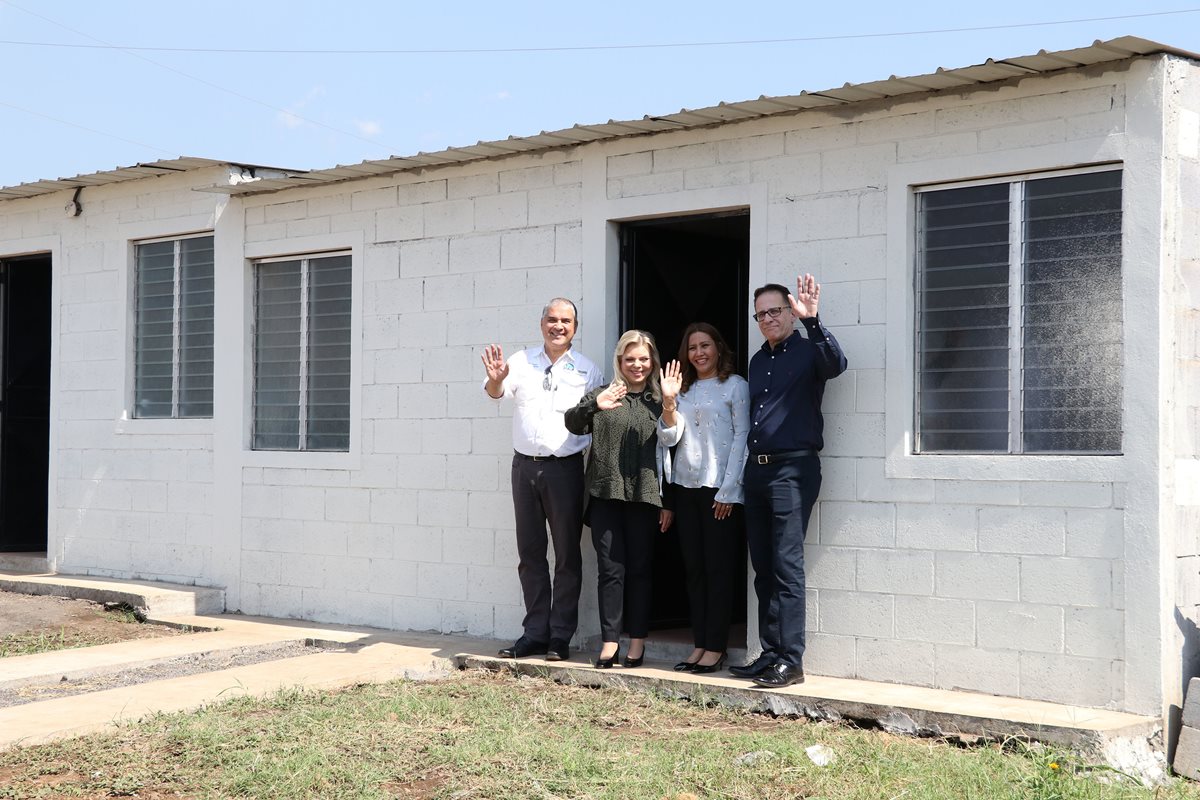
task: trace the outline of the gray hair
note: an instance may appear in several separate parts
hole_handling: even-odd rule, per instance
[[[579,316],[577,308],[574,302],[568,298],[562,297],[554,297],[548,301],[542,310],[541,317],[543,319],[547,316],[551,307],[555,305],[569,305],[572,309],[575,317],[574,321],[577,329],[579,324]]]

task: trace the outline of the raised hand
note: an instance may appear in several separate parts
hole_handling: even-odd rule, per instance
[[[485,390],[490,397],[498,399],[503,395],[503,382],[509,372],[509,366],[504,358],[502,349],[499,345],[493,344],[484,348],[481,358],[487,374],[487,381],[485,385]]]
[[[817,316],[820,287],[811,273],[797,277],[797,290],[794,296],[789,294],[788,299],[793,313],[797,318],[804,319]]]
[[[491,344],[484,348],[481,358],[486,371],[489,381],[502,382],[507,376],[510,368],[504,358],[502,349],[499,345]]]
[[[603,391],[596,398],[597,407],[601,410],[612,410],[618,407],[627,393],[627,388],[623,381],[614,381]]]
[[[665,365],[660,372],[660,386],[664,404],[668,404],[676,399],[680,392],[682,384],[682,374],[680,362],[676,360],[672,360]]]

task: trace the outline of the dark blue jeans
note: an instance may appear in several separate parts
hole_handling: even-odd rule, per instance
[[[821,486],[820,458],[813,454],[764,465],[756,463],[753,455],[748,459],[744,474],[746,529],[749,554],[755,574],[754,586],[758,602],[759,637],[763,651],[788,664],[801,666],[805,646],[806,611],[804,557],[804,542],[809,520]]]

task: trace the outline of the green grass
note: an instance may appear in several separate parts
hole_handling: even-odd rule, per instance
[[[333,693],[284,692],[264,700],[236,698],[194,713],[157,716],[114,733],[0,753],[0,797],[219,797],[468,798],[719,798],[769,800],[786,798],[887,799],[951,798],[1065,800],[1089,798],[1179,800],[1200,798],[1200,791],[1183,781],[1151,791],[1109,771],[1094,772],[1065,755],[1037,748],[988,746],[969,748],[826,723],[771,718],[628,691],[561,686],[548,681],[473,672],[434,682],[396,682]],[[804,749],[819,742],[833,749],[836,759],[827,767],[814,766]]]

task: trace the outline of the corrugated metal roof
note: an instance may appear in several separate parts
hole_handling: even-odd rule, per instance
[[[210,191],[248,195],[330,183],[542,151],[626,137],[702,127],[927,92],[962,89],[1021,76],[1046,73],[1153,54],[1169,54],[1200,61],[1200,55],[1137,37],[1123,37],[1107,41],[1097,41],[1086,47],[1004,59],[961,68],[940,68],[934,73],[875,81],[789,96],[762,96],[754,100],[726,103],[699,109],[681,109],[679,113],[588,125],[577,124],[567,129],[449,148],[436,152],[376,160],[312,171],[276,170],[284,174],[225,186],[207,187]],[[25,197],[81,186],[89,186],[226,163],[206,159],[180,158],[54,181],[42,181],[0,189],[0,198]]]
[[[589,125],[575,125],[567,129],[493,141],[412,156],[369,161],[292,176],[240,184],[223,190],[235,194],[255,194],[299,186],[331,183],[366,176],[379,176],[412,170],[534,152],[632,136],[704,127],[720,124],[926,92],[960,89],[1027,75],[1038,74],[1147,55],[1165,53],[1200,60],[1200,55],[1136,37],[1124,37],[1108,41],[1097,41],[1088,47],[1005,59],[957,69],[940,68],[932,74],[905,77],[891,76],[887,79],[789,96],[762,96],[755,100],[727,103],[700,109],[681,109],[679,113]]]
[[[30,197],[83,187],[103,185],[144,178],[175,174],[214,166],[229,166],[252,170],[269,170],[273,173],[277,172],[294,173],[278,168],[193,157],[181,157],[140,164],[66,178],[43,180],[0,188],[0,200]]]

